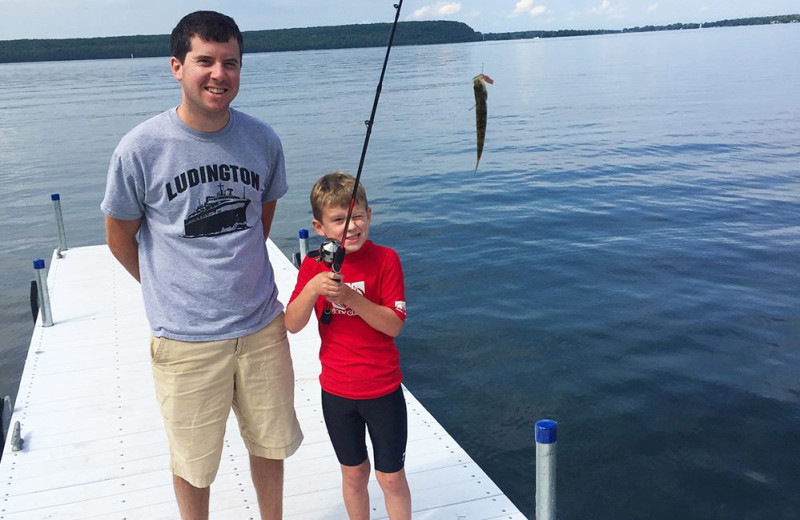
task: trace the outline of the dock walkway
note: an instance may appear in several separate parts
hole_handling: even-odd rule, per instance
[[[0,463],[0,483],[3,487],[0,520],[65,519],[179,519],[168,469],[167,441],[153,389],[148,350],[149,334],[139,286],[102,245],[69,249],[60,260],[53,257],[49,265],[48,281],[54,326],[41,327],[41,316],[34,329],[11,422],[20,421],[24,443],[22,451],[12,451],[7,440]],[[411,488],[415,519],[524,519],[523,515],[407,389],[403,389],[410,415],[406,470]],[[296,379],[296,408],[306,438],[296,454],[286,461],[283,517],[297,520],[339,520],[347,518],[340,494],[340,471],[325,430],[320,403],[318,337],[314,318],[302,332],[290,336]],[[211,494],[211,519],[258,519],[258,508],[249,473],[247,454],[233,413],[229,419],[221,466]],[[295,283],[297,269],[272,242],[267,242],[282,302],[286,303]],[[373,475],[370,484],[372,519],[387,518],[382,496]]]

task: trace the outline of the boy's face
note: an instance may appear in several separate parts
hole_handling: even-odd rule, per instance
[[[345,253],[349,254],[358,251],[368,239],[369,229],[371,218],[371,208],[365,208],[363,203],[359,203],[354,206],[345,243]],[[312,224],[318,235],[334,240],[338,243],[341,240],[348,211],[348,207],[337,207],[327,206],[323,208],[321,221],[313,219]]]

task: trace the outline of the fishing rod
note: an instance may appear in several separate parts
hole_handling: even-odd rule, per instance
[[[333,240],[326,240],[320,247],[321,260],[331,264],[332,272],[339,274],[345,257],[345,242],[356,198],[375,117],[390,53],[403,1],[401,0],[392,6],[397,10],[387,45],[386,52],[369,120],[365,121],[366,129],[366,134],[350,200],[341,239],[338,244]],[[323,324],[329,324],[332,318],[331,305],[328,301],[320,319]]]

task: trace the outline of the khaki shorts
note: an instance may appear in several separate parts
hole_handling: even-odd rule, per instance
[[[255,456],[272,459],[285,459],[296,451],[303,438],[294,408],[294,375],[282,313],[264,328],[250,335],[235,339],[205,342],[186,342],[160,337],[152,337],[150,350],[156,394],[165,423],[170,446],[170,470],[197,488],[208,487],[214,481],[220,462],[227,419],[231,408],[235,411],[243,440],[249,452]]]

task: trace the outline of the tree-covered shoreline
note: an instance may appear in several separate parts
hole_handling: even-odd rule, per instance
[[[784,23],[800,23],[800,14],[747,18],[704,23],[680,23],[661,26],[650,26],[627,28],[620,30],[580,30],[524,31],[500,33],[479,33],[463,22],[442,21],[399,22],[394,45],[417,45],[470,42],[488,40],[500,40],[559,37],[691,29]],[[29,39],[0,41],[0,63],[130,58],[135,57],[169,57],[169,35],[139,35],[111,37],[63,39]],[[250,53],[349,48],[380,47],[386,44],[391,24],[387,23],[364,24],[252,31],[244,31],[245,52]]]
[[[526,31],[502,33],[492,33],[484,35],[486,40],[501,40],[577,36],[603,34],[613,34],[694,29],[724,27],[794,23],[800,23],[800,14],[764,17],[756,17],[736,19],[728,19],[714,22],[694,23],[679,23],[657,26],[650,25],[639,27],[626,28],[619,30],[569,30],[547,31]]]

